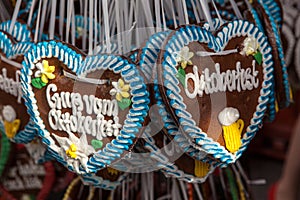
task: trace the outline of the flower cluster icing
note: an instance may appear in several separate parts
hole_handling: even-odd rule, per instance
[[[55,71],[55,66],[49,66],[49,62],[47,60],[43,60],[42,63],[40,62],[36,64],[36,68],[38,69],[35,73],[35,77],[37,78],[41,78],[41,81],[46,84],[49,82],[49,79],[54,79],[55,77],[56,76],[52,73]]]
[[[182,48],[180,52],[175,52],[175,57],[176,57],[175,59],[177,63],[180,63],[180,65],[184,70],[187,66],[188,65],[192,65],[192,63],[191,59],[194,55],[194,53],[189,51],[189,48],[190,47],[186,46]]]
[[[89,156],[96,152],[95,151],[94,148],[90,145],[88,144],[87,137],[85,133],[82,134],[80,138],[76,137],[72,132],[68,132],[69,137],[61,137],[54,134],[53,135],[61,147],[62,151],[60,151],[62,155],[61,156],[65,158],[67,161],[68,165],[73,167],[77,173],[80,173],[80,166],[81,166],[85,167],[83,168],[88,171],[88,167],[87,165],[89,158]]]
[[[259,44],[257,40],[253,37],[248,37],[244,40],[243,45],[243,49],[241,53],[247,55],[247,56],[254,55],[258,52],[259,48]]]
[[[112,84],[114,88],[110,90],[110,95],[114,96],[114,95],[116,96],[116,100],[118,101],[122,101],[123,98],[129,98],[130,96],[129,92],[130,88],[129,84],[125,84],[125,82],[121,79],[119,79],[118,82],[112,82]]]

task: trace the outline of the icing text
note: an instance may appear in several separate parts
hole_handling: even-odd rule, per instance
[[[198,67],[193,65],[193,73],[188,73],[185,80],[186,82],[186,86],[185,90],[186,94],[189,98],[195,98],[198,94],[201,98],[205,92],[205,94],[211,94],[213,93],[229,91],[231,92],[236,90],[238,92],[246,90],[252,90],[259,86],[258,73],[256,69],[256,62],[254,59],[252,62],[252,69],[251,67],[244,69],[241,66],[241,62],[236,62],[236,70],[228,70],[225,72],[220,72],[220,64],[218,63],[215,64],[215,72],[211,73],[207,67],[199,77],[198,71]],[[188,88],[188,82],[190,79],[193,83],[194,87],[192,88]]]

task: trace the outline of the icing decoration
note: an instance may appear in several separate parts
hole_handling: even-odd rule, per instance
[[[258,63],[260,66],[262,62],[262,55],[259,50],[259,44],[257,40],[255,38],[251,37],[248,37],[244,40],[243,45],[243,51],[242,49],[241,53],[246,55],[248,56],[252,55]]]
[[[125,83],[122,79],[119,79],[118,82],[112,82],[112,84],[114,88],[110,90],[110,95],[115,96],[119,106],[123,111],[131,105],[131,100],[129,99],[130,95],[129,91],[130,89],[129,85]]]
[[[95,139],[94,138],[91,142],[91,144],[95,150],[98,149],[102,148],[103,146],[103,142]]]
[[[46,86],[49,81],[49,79],[54,79],[55,77],[56,76],[52,73],[55,71],[55,66],[49,66],[49,64],[47,60],[43,60],[41,64],[40,62],[36,64],[36,68],[39,69],[35,72],[35,76],[36,78],[32,80],[33,82],[32,81],[33,86],[39,89],[40,89],[45,86]]]
[[[219,113],[218,117],[219,121],[222,125],[223,133],[224,138],[226,147],[231,153],[235,153],[240,148],[242,144],[241,137],[244,126],[244,123],[242,119],[239,119],[240,115],[238,110],[234,108],[225,108]]]
[[[72,132],[68,132],[69,138],[64,137],[60,137],[54,134],[53,135],[63,150],[64,154],[60,155],[67,160],[69,166],[75,167],[74,168],[77,173],[81,173],[80,172],[79,168],[80,164],[87,170],[87,165],[90,154],[91,156],[94,152],[95,154],[95,149],[91,146],[88,144],[86,135],[87,134],[83,133],[80,138],[76,137]]]
[[[175,59],[177,63],[179,63],[182,68],[183,69],[184,69],[188,66],[186,65],[191,65],[193,64],[191,60],[193,58],[194,54],[194,53],[189,51],[189,47],[185,46],[185,48],[184,46],[180,52],[176,52],[174,53],[175,55]]]
[[[210,169],[210,165],[207,163],[202,162],[197,160],[195,160],[195,167],[194,171],[196,172],[194,172],[196,177],[200,177],[198,178],[204,177],[209,173]]]
[[[185,92],[188,97],[192,99],[196,97],[197,93],[201,98],[205,94],[212,94],[217,92],[234,91],[239,91],[237,92],[248,90],[253,90],[254,88],[258,88],[259,84],[258,76],[258,72],[256,69],[256,64],[254,60],[252,63],[252,70],[250,67],[246,69],[243,68],[241,62],[237,61],[236,64],[236,70],[228,70],[225,72],[221,72],[219,63],[215,63],[215,72],[210,74],[210,71],[207,67],[199,77],[198,67],[194,65],[193,68],[193,73],[188,73],[186,76],[185,83],[188,87],[185,88]],[[194,84],[190,84],[191,81]]]
[[[165,51],[161,52],[161,56],[158,60],[162,59],[161,64],[162,70],[157,71],[161,73],[159,77],[162,77],[160,84],[165,86],[159,88],[161,93],[165,95],[164,102],[172,108],[171,113],[177,124],[181,129],[186,134],[184,138],[192,144],[195,144],[194,149],[213,156],[214,160],[206,156],[207,161],[216,161],[222,166],[233,162],[240,157],[242,153],[246,148],[248,144],[254,136],[264,116],[267,106],[271,89],[273,76],[272,75],[272,58],[271,49],[264,34],[255,26],[247,21],[236,20],[226,24],[214,35],[200,27],[196,26],[187,26],[179,28],[165,44]],[[254,110],[254,114],[249,115],[249,119],[245,123],[247,127],[241,139],[242,144],[239,149],[233,154],[200,129],[197,123],[202,121],[195,122],[192,117],[191,113],[187,112],[185,103],[180,93],[182,89],[177,78],[174,78],[178,72],[177,68],[177,63],[172,52],[178,52],[187,45],[196,45],[199,43],[205,43],[212,52],[221,52],[226,49],[226,45],[236,38],[243,38],[243,40],[248,37],[254,37],[258,43],[263,57],[262,68],[256,68],[256,61],[252,58],[252,66],[244,66],[240,63],[235,66],[240,65],[246,72],[247,70],[247,78],[243,77],[243,82],[248,81],[244,86],[245,90],[253,90],[257,85],[257,105],[253,105]],[[221,90],[224,83],[219,87],[213,82],[215,91]],[[218,74],[216,65],[211,74],[215,73],[214,76]],[[197,96],[197,90],[190,91],[193,96]],[[212,90],[203,90],[209,94],[215,92]],[[229,73],[238,71],[230,67]],[[187,74],[196,76],[194,70]],[[196,87],[200,87],[200,76]],[[196,62],[196,58],[192,58],[193,64]],[[206,74],[197,70],[196,73]],[[220,58],[212,56],[213,60]],[[263,81],[258,81],[259,76]],[[250,61],[246,56],[244,59]],[[207,73],[208,78],[211,75]],[[248,74],[252,75],[250,79]],[[256,71],[262,72],[257,74]],[[240,85],[238,88],[243,89]],[[183,89],[184,93],[187,90]],[[219,64],[215,62],[214,64]]]
[[[184,69],[189,65],[193,65],[192,64],[191,58],[192,59],[194,55],[194,53],[189,51],[189,47],[185,46],[185,48],[184,46],[180,52],[175,52],[174,54],[176,62],[179,64],[178,73],[177,72],[176,76],[185,88],[186,84],[185,82],[186,74],[186,73]]]
[[[107,170],[110,175],[118,175],[119,173],[119,171],[115,169],[108,167]]]
[[[0,176],[1,176],[5,168],[7,161],[9,157],[11,146],[11,144],[9,140],[4,133],[1,126],[0,131],[0,142],[1,140],[0,149]]]
[[[19,129],[21,121],[19,120],[21,119],[16,119],[16,113],[13,107],[9,105],[5,105],[2,112],[4,118],[4,122],[5,132],[8,138],[11,139],[14,137]]]

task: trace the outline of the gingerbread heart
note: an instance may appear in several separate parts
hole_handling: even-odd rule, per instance
[[[221,30],[217,32],[215,37],[211,32],[197,26],[187,26],[180,28],[170,36],[158,60],[160,66],[159,71],[160,90],[163,100],[180,130],[186,135],[186,139],[199,150],[221,163],[232,163],[240,156],[254,136],[261,123],[266,110],[272,84],[273,72],[272,66],[273,62],[270,48],[264,35],[257,27],[247,21],[237,20],[224,25]]]
[[[21,84],[20,77],[22,65],[20,64],[23,59],[23,54],[28,51],[32,44],[26,42],[22,42],[15,44],[11,38],[9,34],[0,31],[1,38],[0,43],[1,43],[0,74],[1,81],[0,82],[0,93],[1,97],[0,104],[0,123],[3,127],[6,135],[10,139],[15,142],[20,143],[28,143],[35,137],[36,133],[35,129],[30,121],[30,117],[27,113],[27,109],[24,101],[22,97],[23,94],[21,88]]]
[[[258,12],[260,18],[264,27],[269,43],[271,47],[274,60],[274,79],[275,93],[277,102],[277,106],[279,109],[283,108],[288,107],[292,99],[290,91],[291,92],[289,83],[288,78],[287,68],[283,51],[280,34],[276,21],[272,15],[270,10],[263,0],[259,0],[257,1],[253,1],[253,5]]]
[[[148,110],[149,99],[145,84],[134,64],[121,57],[109,55],[99,55],[85,58],[76,48],[65,45],[59,42],[52,41],[39,43],[26,54],[21,77],[23,91],[26,97],[26,104],[41,138],[56,159],[71,170],[81,174],[94,173],[118,160],[130,151],[135,142],[136,137],[138,136]],[[131,101],[130,105],[124,106],[123,101]]]
[[[20,145],[12,144],[14,147],[14,159],[11,163],[7,172],[2,177],[1,183],[6,190],[16,199],[29,198],[40,199],[38,200],[46,199],[49,194],[55,179],[55,174],[53,166],[51,162],[44,163],[43,165],[36,164],[29,154],[24,146]]]

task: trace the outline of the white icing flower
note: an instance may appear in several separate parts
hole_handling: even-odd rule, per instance
[[[181,66],[184,70],[185,69],[187,65],[192,65],[192,63],[191,59],[194,55],[194,53],[189,51],[189,47],[186,46],[182,48],[180,52],[176,52],[175,54],[176,58],[176,62],[181,64]]]
[[[76,173],[80,174],[81,173],[79,169],[80,165],[81,164],[86,171],[89,172],[87,165],[89,159],[88,155],[89,156],[96,152],[92,146],[88,144],[86,135],[87,134],[83,133],[80,138],[76,137],[73,133],[69,132],[69,138],[63,137],[58,136],[54,134],[53,135],[61,147],[62,149],[61,153],[63,157],[65,157],[67,161],[68,165],[72,166],[76,172]]]
[[[243,45],[244,47],[241,53],[248,56],[251,55],[252,55],[256,54],[259,48],[259,44],[257,40],[255,38],[251,37],[248,37],[244,40]]]
[[[17,115],[13,107],[9,105],[8,105],[4,106],[4,107],[2,112],[4,120],[8,122],[12,122],[16,119]]]
[[[37,164],[39,160],[45,155],[46,149],[44,145],[39,141],[41,140],[35,140],[27,144],[25,144],[25,146],[27,150],[30,155],[34,160]]]
[[[224,109],[219,113],[218,118],[219,122],[224,126],[228,126],[236,122],[239,118],[240,117],[239,112],[236,108],[228,107]]]

